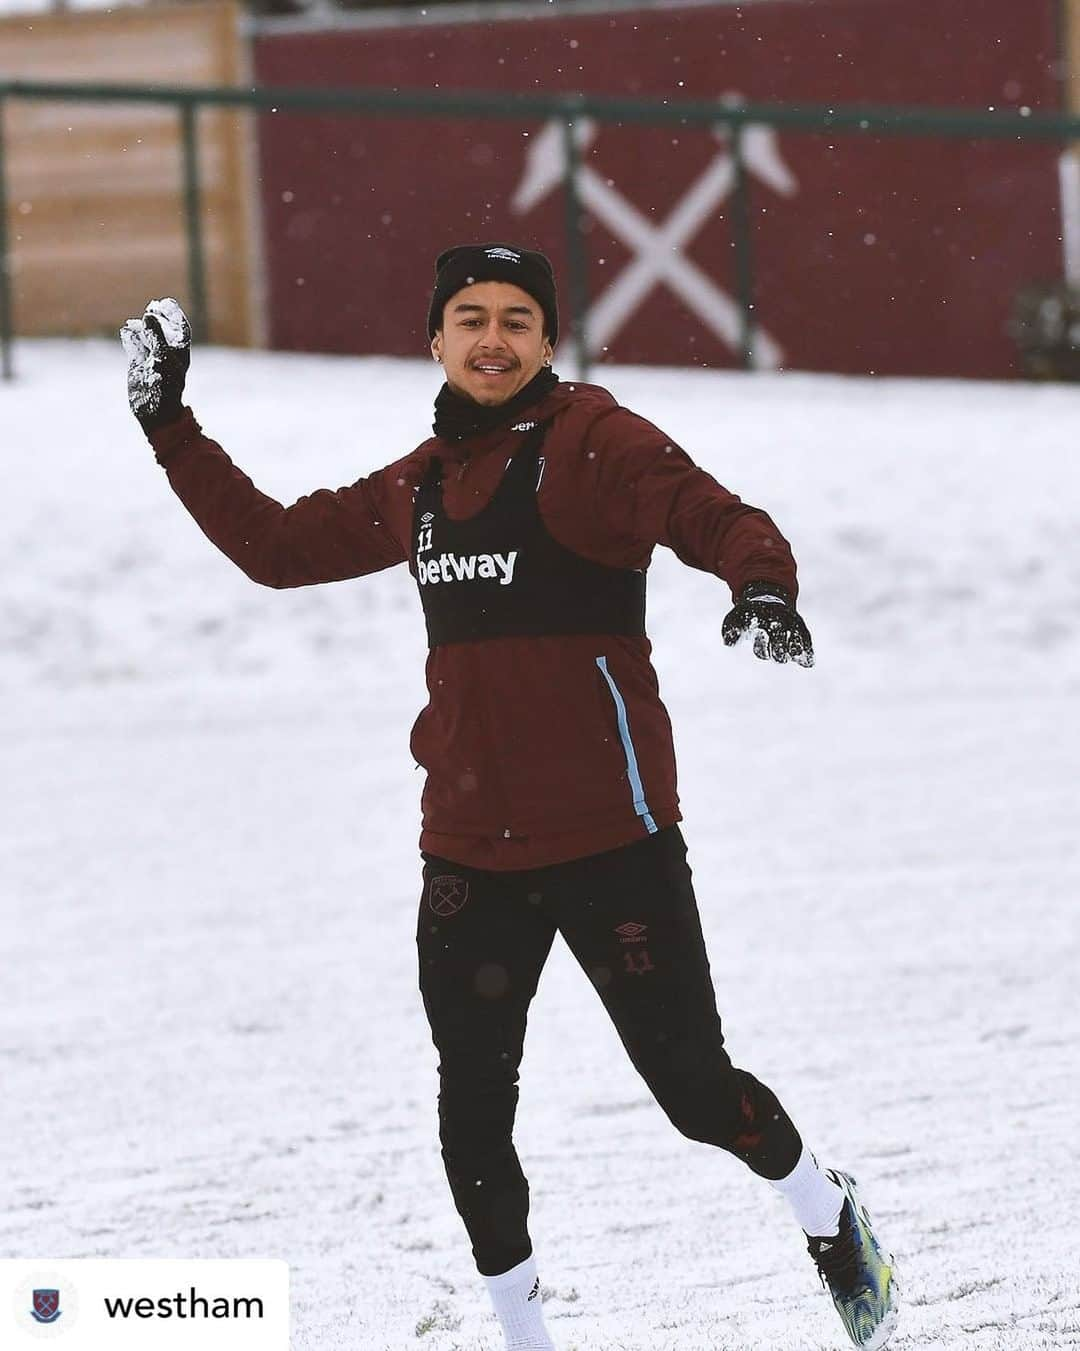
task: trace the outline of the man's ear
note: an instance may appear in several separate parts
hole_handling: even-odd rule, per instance
[[[549,338],[545,336],[542,349],[543,360],[545,365],[550,365],[553,358],[554,348]]]
[[[430,348],[433,358],[437,362],[441,363],[443,351],[442,332],[440,328],[435,334],[431,341]]]

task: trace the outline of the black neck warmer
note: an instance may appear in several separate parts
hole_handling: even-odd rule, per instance
[[[545,367],[511,399],[505,403],[493,406],[482,405],[453,392],[445,383],[435,399],[435,417],[433,428],[436,435],[448,441],[460,441],[470,437],[482,435],[516,418],[518,414],[539,401],[552,389],[559,379],[557,374]]]

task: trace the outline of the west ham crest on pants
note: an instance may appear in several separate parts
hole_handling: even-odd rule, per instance
[[[469,891],[469,884],[465,879],[451,874],[432,878],[429,890],[429,905],[433,912],[442,917],[448,917],[457,913],[467,902]]]
[[[38,1323],[53,1323],[61,1314],[59,1295],[59,1289],[34,1289],[32,1293],[32,1315]]]

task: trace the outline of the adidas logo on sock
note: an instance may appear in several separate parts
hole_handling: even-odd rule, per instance
[[[527,1297],[527,1301],[531,1301],[539,1294],[540,1286],[539,1279],[537,1278],[534,1283],[532,1289]]]

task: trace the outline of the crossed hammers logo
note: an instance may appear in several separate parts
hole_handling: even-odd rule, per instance
[[[737,303],[682,251],[735,186],[735,164],[728,148],[728,130],[721,125],[712,131],[723,147],[662,223],[654,225],[590,166],[582,164],[578,179],[581,203],[636,255],[588,309],[585,329],[592,352],[601,351],[622,328],[655,285],[665,283],[724,344],[738,351],[741,339],[741,313]],[[525,215],[564,181],[565,166],[562,123],[550,121],[527,151],[524,174],[511,200],[512,210]],[[781,157],[774,129],[749,124],[742,135],[746,170],[785,198],[795,195],[799,184]],[[773,370],[782,363],[783,353],[777,342],[762,328],[755,325],[752,336],[755,367]],[[575,141],[581,155],[593,144],[598,133],[594,119],[582,118],[575,126]]]

